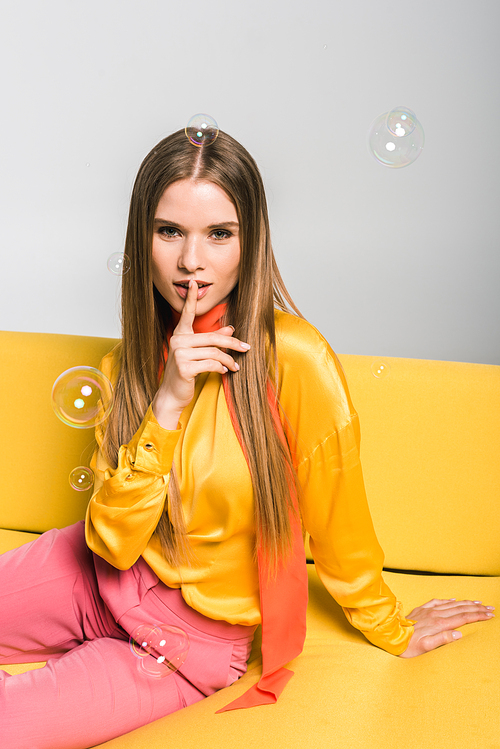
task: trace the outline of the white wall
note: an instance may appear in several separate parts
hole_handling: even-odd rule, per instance
[[[249,149],[260,165],[268,191],[275,249],[286,281],[299,307],[339,352],[500,363],[499,141],[500,109],[498,92],[500,3],[496,0],[417,0],[400,4],[387,0],[253,0],[245,3],[232,0],[88,0],[84,3],[65,0],[3,0],[0,24],[1,122],[0,327],[4,329],[119,336],[119,282],[106,268],[107,255],[122,249],[130,190],[141,159],[160,138],[184,126],[192,113],[207,112]],[[413,165],[396,171],[379,165],[368,153],[365,136],[373,118],[401,103],[413,109],[426,129],[424,154]]]

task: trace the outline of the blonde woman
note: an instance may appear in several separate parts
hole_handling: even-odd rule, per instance
[[[401,607],[382,579],[383,555],[376,538],[367,505],[359,457],[359,424],[339,361],[321,334],[300,316],[284,286],[272,253],[264,188],[255,162],[242,146],[222,131],[212,144],[197,148],[179,131],[159,143],[141,164],[132,195],[125,250],[132,264],[123,281],[121,342],[100,364],[115,386],[115,403],[108,421],[95,429],[98,446],[92,461],[95,484],[85,523],[46,533],[38,540],[0,557],[0,663],[49,660],[46,667],[14,677],[0,672],[0,729],[3,749],[66,749],[96,745],[197,701],[235,681],[244,672],[256,626],[263,624],[263,675],[258,683],[226,709],[276,702],[292,673],[283,667],[301,652],[305,634],[307,582],[302,529],[308,531],[318,574],[351,623],[374,644],[397,656],[411,657],[454,641],[462,624],[492,617],[491,609],[474,601],[434,600],[403,616]],[[139,671],[127,641],[138,625],[162,623],[180,627],[189,637],[190,649],[180,670],[163,680]]]

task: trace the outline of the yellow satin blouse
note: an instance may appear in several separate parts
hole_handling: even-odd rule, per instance
[[[252,488],[248,467],[231,423],[220,375],[208,372],[198,377],[194,398],[181,415],[178,430],[163,430],[149,408],[139,429],[128,444],[120,447],[117,469],[110,467],[99,448],[103,437],[102,426],[96,429],[97,448],[91,463],[96,482],[86,515],[86,540],[91,549],[119,569],[129,569],[141,556],[167,586],[180,589],[187,604],[208,617],[251,626],[260,622],[258,572],[253,556],[255,537]],[[279,369],[278,376],[280,402],[288,421],[284,430],[295,435],[296,469],[301,488],[300,503],[303,524],[311,538],[310,543],[318,574],[331,595],[341,605],[349,621],[374,644],[396,655],[405,650],[413,631],[412,624],[401,616],[401,607],[382,578],[383,553],[375,535],[367,503],[359,456],[360,435],[358,417],[352,405],[341,364],[324,338],[307,321],[277,310],[275,314]],[[168,480],[173,461],[177,470],[188,537],[195,559],[190,565],[172,569],[165,560],[154,531],[168,498]],[[101,369],[113,382],[116,378],[119,361],[119,345],[102,360]]]

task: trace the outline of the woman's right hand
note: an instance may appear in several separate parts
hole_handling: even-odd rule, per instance
[[[232,337],[234,331],[231,326],[224,327],[215,332],[207,333],[193,333],[193,325],[196,313],[198,285],[191,279],[183,309],[178,324],[174,330],[169,343],[169,351],[162,383],[153,401],[153,412],[159,424],[166,429],[176,429],[181,412],[191,401],[194,395],[196,376],[204,372],[218,372],[223,374],[230,370],[235,372],[240,368],[231,355],[221,349],[231,349],[243,353],[250,349],[249,345]]]

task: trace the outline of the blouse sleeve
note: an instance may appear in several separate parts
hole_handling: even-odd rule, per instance
[[[150,406],[139,428],[128,443],[120,447],[117,468],[112,468],[102,450],[104,431],[103,424],[96,427],[97,447],[91,461],[91,467],[94,473],[94,490],[86,513],[86,540],[89,548],[118,569],[128,569],[134,564],[144,551],[156,527],[164,507],[169,477],[173,460],[174,451],[182,430],[166,430],[159,425]],[[113,352],[102,360],[100,367],[104,374],[111,376]]]
[[[304,527],[310,535],[310,546],[319,576],[326,588],[340,605],[351,624],[362,632],[370,642],[397,656],[406,650],[413,631],[412,622],[403,617],[400,604],[382,578],[384,556],[375,533],[367,501],[359,455],[360,433],[358,417],[352,404],[341,364],[325,340],[312,326],[296,317],[288,321],[289,329],[278,344],[280,402],[286,417],[285,428],[292,446],[300,488],[300,503]]]

